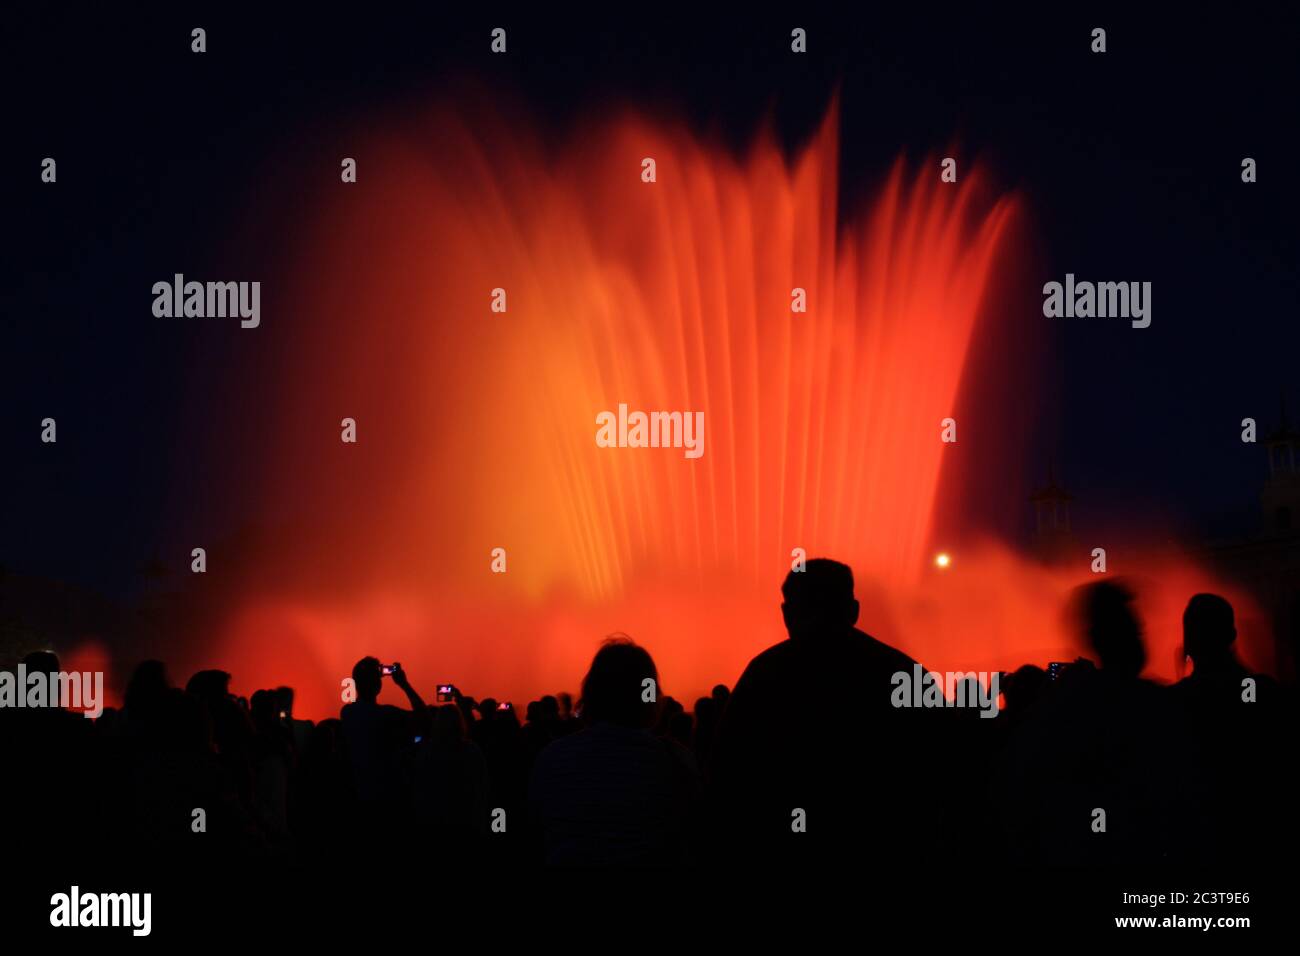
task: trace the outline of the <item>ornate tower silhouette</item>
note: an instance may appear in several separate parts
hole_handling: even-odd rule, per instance
[[[1042,560],[1053,563],[1065,560],[1074,550],[1075,543],[1071,528],[1070,509],[1071,495],[1056,482],[1053,465],[1049,461],[1047,485],[1032,494],[1029,499],[1035,510],[1035,521],[1034,548]]]
[[[1268,478],[1260,495],[1267,529],[1272,533],[1288,534],[1296,530],[1300,517],[1300,471],[1297,467],[1300,450],[1300,436],[1289,424],[1284,396],[1280,403],[1279,427],[1267,436],[1264,442],[1269,467]]]

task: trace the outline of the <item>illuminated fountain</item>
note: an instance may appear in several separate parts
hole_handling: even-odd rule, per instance
[[[835,111],[791,161],[769,136],[737,156],[686,131],[624,115],[557,145],[505,123],[467,125],[449,115],[365,145],[356,186],[335,185],[316,199],[291,260],[292,288],[264,308],[267,347],[278,350],[261,483],[267,523],[296,512],[310,516],[311,535],[262,553],[212,655],[245,689],[291,679],[309,713],[333,710],[338,681],[363,652],[401,660],[423,686],[450,679],[472,694],[524,698],[576,686],[600,636],[621,629],[657,655],[667,691],[689,701],[717,681],[733,682],[751,655],[781,637],[778,587],[797,549],[850,562],[863,586],[864,626],[935,666],[1014,666],[1023,656],[1064,654],[1055,613],[1061,596],[1087,573],[1043,572],[996,546],[944,562],[942,591],[934,578],[933,511],[944,455],[940,422],[952,414],[973,334],[1016,211],[1014,198],[989,199],[978,170],[965,169],[958,184],[941,183],[937,160],[909,171],[900,160],[863,213],[841,217]],[[698,459],[671,448],[600,448],[597,415],[620,407],[703,412],[707,440]],[[339,442],[341,418],[357,420],[357,444]],[[492,573],[492,549],[505,549],[507,573]],[[643,159],[655,159],[655,182],[642,181]],[[791,311],[796,289],[806,293],[807,312]]]

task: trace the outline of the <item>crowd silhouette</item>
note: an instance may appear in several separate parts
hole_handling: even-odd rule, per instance
[[[1218,864],[1292,859],[1296,831],[1287,807],[1293,705],[1287,688],[1249,669],[1236,657],[1233,608],[1216,594],[1191,596],[1182,621],[1192,674],[1170,687],[1141,678],[1146,656],[1135,594],[1110,580],[1079,589],[1074,611],[1090,657],[1047,669],[1031,664],[1002,676],[1003,705],[993,720],[968,707],[900,708],[891,703],[893,674],[915,672],[917,661],[860,631],[852,571],[838,562],[818,558],[785,579],[781,608],[789,638],[753,658],[731,691],[721,683],[688,710],[664,691],[650,650],[619,634],[599,644],[576,699],[564,692],[533,700],[521,718],[509,704],[439,689],[449,699],[428,704],[402,669],[365,656],[352,669],[355,698],[319,724],[297,718],[290,687],[259,690],[247,701],[231,693],[229,673],[196,672],[181,690],[160,660],[138,664],[119,710],[108,709],[94,722],[60,708],[0,709],[0,764],[6,768],[4,818],[13,839],[33,850],[212,866],[313,866],[349,853],[366,865],[405,860],[462,865],[687,866],[718,862],[767,867],[874,860],[900,867],[935,862],[938,847],[978,846],[985,862],[1033,866],[1170,863]],[[25,658],[28,671],[58,671],[58,658],[45,651]],[[387,683],[404,695],[406,707],[380,702]]]

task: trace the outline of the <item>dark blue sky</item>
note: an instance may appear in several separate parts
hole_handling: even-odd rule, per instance
[[[187,551],[177,518],[200,510],[207,526],[238,528],[244,491],[212,486],[188,461],[201,433],[181,402],[197,376],[218,374],[231,332],[153,320],[145,293],[155,279],[220,263],[245,205],[257,195],[261,165],[341,119],[414,108],[468,79],[516,98],[558,132],[600,105],[625,102],[679,114],[739,145],[771,114],[792,147],[817,124],[834,90],[841,92],[845,202],[868,195],[901,151],[917,161],[955,144],[1024,196],[1033,240],[1004,348],[1007,360],[1033,365],[1035,384],[1021,399],[1036,412],[1024,462],[1007,462],[1008,472],[1041,476],[1049,454],[1079,500],[1079,517],[1101,527],[1147,511],[1185,529],[1228,529],[1253,504],[1264,456],[1237,440],[1244,415],[1271,427],[1284,388],[1299,420],[1297,246],[1297,23],[1246,10],[1211,18],[1106,14],[943,14],[928,7],[904,19],[864,11],[811,14],[803,4],[786,16],[716,18],[628,6],[625,15],[454,14],[443,8],[402,15],[260,13],[244,20],[209,12],[135,19],[124,9],[11,14],[5,42],[5,305],[0,332],[0,564],[126,594],[140,562],[157,549],[180,569]],[[1153,326],[1141,332],[1115,320],[1057,320],[1028,348],[1015,326],[1042,322],[1040,285],[1071,270],[1081,279],[1152,281]],[[39,444],[39,421],[49,414],[59,421],[58,449]],[[509,55],[488,54],[489,29],[509,29]],[[788,53],[792,26],[808,29],[809,54]],[[38,182],[43,156],[59,160],[56,188]],[[209,53],[189,53],[191,27],[208,29]],[[1108,53],[1088,51],[1093,26],[1108,29]],[[1243,156],[1259,161],[1259,183],[1240,183]],[[213,408],[216,422],[256,411]]]

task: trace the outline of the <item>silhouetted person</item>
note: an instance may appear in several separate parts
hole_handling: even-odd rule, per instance
[[[681,865],[694,860],[695,826],[699,783],[688,752],[673,741],[659,738],[651,732],[660,711],[657,670],[649,653],[625,637],[607,640],[596,653],[582,686],[584,730],[559,738],[542,751],[535,765],[530,786],[530,806],[542,831],[545,862],[554,865]]]
[[[163,675],[160,668],[136,684],[135,690],[151,687],[145,696],[157,718],[148,730],[126,738],[117,782],[126,801],[117,810],[112,833],[120,843],[118,851],[131,857],[190,863],[234,858],[264,846],[263,835],[253,816],[253,799],[248,766],[238,756],[217,754],[210,702],[219,708],[228,703],[238,718],[243,718],[234,699],[205,701],[201,695],[163,686],[157,678]],[[229,675],[202,679],[209,682],[203,692],[222,693]],[[203,809],[203,832],[194,831],[194,808]],[[141,698],[137,692],[131,698],[138,705]]]
[[[554,721],[545,716],[542,701],[531,701],[526,708],[526,722],[522,729],[522,735],[527,762],[530,766],[536,756],[555,736]]]
[[[664,695],[661,700],[657,721],[653,729],[656,735],[666,737],[671,736],[671,730],[674,720],[685,711],[682,704],[670,695]]]
[[[1225,695],[1239,701],[1243,681],[1252,675],[1236,655],[1234,647],[1237,636],[1234,613],[1230,602],[1217,595],[1202,592],[1191,597],[1183,615],[1184,653],[1192,659],[1194,667],[1192,674],[1177,685],[1187,691],[1207,692],[1216,687],[1225,688]]]
[[[474,735],[473,729],[476,723],[476,712],[479,705],[473,696],[463,695],[457,689],[454,693],[454,700],[461,712],[466,727],[472,739]]]
[[[469,739],[461,711],[454,703],[447,703],[435,709],[430,733],[417,748],[414,781],[414,808],[416,825],[427,851],[440,859],[470,862],[479,854],[490,823],[486,763],[481,749]]]
[[[1146,663],[1146,652],[1143,640],[1143,626],[1133,606],[1135,596],[1123,583],[1103,581],[1082,589],[1078,597],[1077,611],[1081,628],[1088,642],[1097,654],[1101,669],[1109,680],[1116,682],[1134,681],[1138,678]]]
[[[214,742],[218,752],[224,756],[241,759],[246,757],[250,749],[253,731],[247,703],[230,692],[229,686],[232,675],[222,670],[203,670],[195,673],[186,684],[186,693],[198,700],[205,706],[211,719]]]
[[[363,836],[369,827],[402,825],[409,807],[409,775],[416,737],[428,733],[427,709],[419,694],[413,689],[399,665],[395,665],[391,675],[393,683],[404,692],[411,705],[411,712],[378,702],[383,676],[380,662],[375,657],[366,657],[357,662],[352,673],[357,699],[341,707],[340,718],[352,771]]]
[[[254,801],[254,730],[246,702],[232,694],[229,689],[231,674],[220,670],[203,670],[195,673],[186,685],[186,694],[200,702],[206,710],[217,755],[237,790],[242,805],[251,809]]]
[[[1011,858],[1015,862],[1061,865],[1175,862],[1178,831],[1187,823],[1178,812],[1178,793],[1185,788],[1187,757],[1163,688],[1139,677],[1147,658],[1133,592],[1121,582],[1104,581],[1078,589],[1070,602],[1078,632],[1101,666],[1081,658],[1065,668],[1046,690],[1033,720],[1017,725],[1004,757],[997,802]]]
[[[341,720],[332,718],[324,720],[315,725],[307,746],[301,757],[301,810],[295,817],[297,828],[310,852],[318,852],[328,859],[332,859],[335,845],[351,836],[346,830],[352,823],[355,813],[355,795],[352,770],[347,756]]]
[[[1049,682],[1048,675],[1044,669],[1034,665],[1027,664],[1002,677],[1000,687],[1006,699],[1004,711],[1017,721],[1026,717],[1041,698]]]
[[[914,679],[918,666],[912,658],[856,629],[859,611],[851,568],[834,560],[816,559],[786,576],[782,611],[789,638],[754,657],[739,679],[723,712],[713,755],[713,769],[718,788],[714,809],[716,824],[729,838],[731,852],[759,858],[764,866],[838,859],[860,861],[882,853],[901,860],[914,858],[923,829],[936,823],[939,776],[926,769],[926,760],[936,760],[935,733],[943,722],[940,711],[892,706],[895,674]],[[812,694],[821,702],[816,709],[805,704]]]
[[[562,691],[556,695],[559,720],[564,724],[576,719],[572,694]]]
[[[163,698],[171,686],[164,663],[157,660],[145,660],[138,665],[129,680],[125,695],[124,725],[130,733],[151,733],[160,717]]]
[[[14,698],[22,697],[25,707],[16,707],[14,699],[0,709],[0,763],[4,768],[5,785],[0,789],[0,810],[4,810],[7,828],[19,846],[29,838],[40,853],[61,852],[63,839],[72,844],[71,836],[58,827],[47,827],[48,820],[66,821],[86,816],[87,761],[93,745],[92,723],[80,713],[63,708],[59,693],[60,659],[51,651],[36,651],[22,659],[29,683],[23,686],[13,683]],[[34,674],[43,676],[44,697],[33,697]]]
[[[313,723],[309,720],[301,720],[294,717],[294,709],[295,694],[293,688],[286,686],[281,686],[275,689],[275,693],[279,710],[279,718],[290,733],[293,743],[295,754],[301,755],[305,750],[313,729]]]
[[[293,763],[293,742],[291,729],[282,721],[279,696],[273,690],[258,690],[253,695],[251,702],[251,715],[256,735],[253,746],[254,798],[253,808],[256,819],[264,834],[270,839],[282,841],[288,838],[289,779]]]
[[[1287,734],[1291,727],[1276,683],[1266,676],[1250,672],[1233,651],[1237,635],[1232,604],[1218,595],[1203,593],[1192,596],[1183,616],[1184,651],[1193,661],[1194,671],[1171,690],[1193,750],[1195,789],[1178,795],[1195,819],[1186,832],[1190,855],[1198,861],[1215,863],[1252,862],[1269,857],[1283,858],[1293,844],[1295,827],[1286,811],[1288,774],[1278,769],[1294,747]]]

